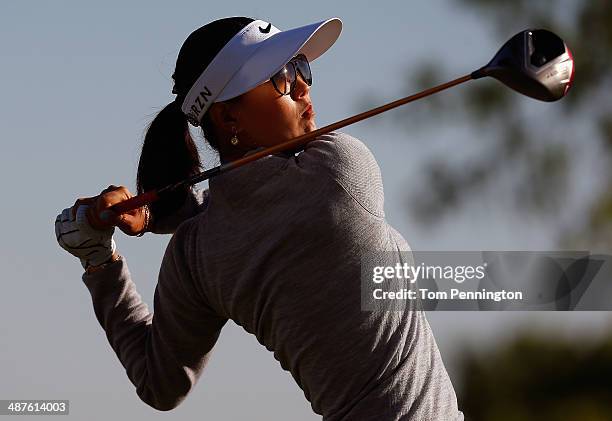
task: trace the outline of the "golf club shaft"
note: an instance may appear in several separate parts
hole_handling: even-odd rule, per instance
[[[402,105],[421,99],[473,79],[472,73],[412,95],[361,113],[297,137],[293,139],[262,150],[195,175],[187,179],[158,190],[152,190],[133,197],[125,201],[113,205],[110,209],[118,214],[124,213],[136,208],[149,204],[157,200],[165,194],[182,186],[196,184],[225,172],[239,167],[268,155],[302,146],[320,135],[333,131],[379,114]]]

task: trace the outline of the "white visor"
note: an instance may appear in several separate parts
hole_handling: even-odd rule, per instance
[[[267,81],[297,54],[304,54],[309,61],[313,61],[331,47],[340,35],[342,28],[342,21],[336,17],[327,20],[293,29],[282,31],[265,21],[255,20],[238,32],[219,52],[196,81],[187,94],[181,108],[192,125],[197,126],[212,103],[227,100],[241,95]]]

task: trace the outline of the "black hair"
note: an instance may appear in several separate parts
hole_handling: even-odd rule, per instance
[[[255,19],[245,17],[230,17],[214,21],[192,32],[184,42],[179,52],[173,76],[174,86],[172,92],[176,94],[176,99],[161,110],[147,128],[143,143],[137,171],[136,188],[138,194],[178,182],[201,171],[202,167],[198,149],[189,131],[186,117],[181,109],[181,105],[188,91],[216,55],[233,36]],[[150,209],[154,219],[169,215],[176,211],[185,201],[189,187],[186,187],[152,203]],[[205,139],[215,150],[219,150],[218,141],[215,137],[209,117],[205,114],[200,124]]]

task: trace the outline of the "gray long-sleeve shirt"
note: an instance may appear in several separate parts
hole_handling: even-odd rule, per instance
[[[462,420],[455,394],[424,313],[412,308],[405,311],[361,311],[360,256],[373,250],[410,251],[408,244],[385,220],[383,208],[383,188],[380,170],[372,154],[361,141],[337,131],[317,138],[296,156],[271,155],[211,179],[208,192],[193,190],[184,207],[171,218],[156,222],[154,232],[174,232],[164,253],[154,297],[154,315],[142,301],[130,276],[125,257],[92,274],[83,274],[83,281],[91,293],[95,314],[141,399],[156,409],[169,410],[181,403],[201,375],[223,326],[229,318],[255,336],[293,377],[316,412],[326,421],[349,420]]]

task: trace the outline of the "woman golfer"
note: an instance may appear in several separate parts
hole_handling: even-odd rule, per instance
[[[225,323],[230,319],[257,338],[293,376],[315,412],[327,420],[459,420],[464,419],[424,312],[411,305],[403,311],[363,311],[361,304],[361,258],[382,249],[396,258],[410,250],[404,238],[385,221],[381,175],[375,159],[363,143],[347,134],[335,132],[316,138],[299,151],[268,156],[210,179],[208,192],[187,188],[171,197],[121,215],[113,215],[107,208],[133,196],[125,187],[111,185],[98,196],[79,199],[56,219],[56,235],[61,246],[79,259],[86,271],[82,280],[91,293],[95,314],[142,401],[161,411],[171,410],[182,402],[202,374]],[[146,133],[137,174],[138,193],[179,181],[202,170],[198,150],[188,131],[188,122],[201,128],[206,140],[224,163],[315,130],[314,111],[309,94],[312,80],[309,64],[333,44],[341,32],[341,21],[335,18],[282,32],[266,21],[234,16],[212,22],[191,33],[180,50],[173,75],[176,98],[157,115]],[[161,263],[152,314],[142,301],[131,278],[126,258],[118,253],[112,236],[116,225],[126,234],[173,233]],[[366,57],[355,57],[346,72]]]

